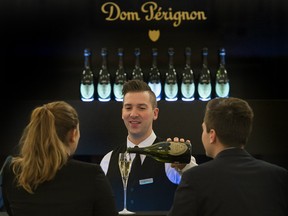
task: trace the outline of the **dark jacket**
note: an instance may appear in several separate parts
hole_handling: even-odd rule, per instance
[[[234,149],[228,149],[221,152],[217,155],[215,159],[200,165],[183,173],[181,182],[175,194],[175,201],[171,210],[169,216],[258,216],[288,216],[288,171],[283,168],[252,157],[249,153],[242,149],[236,148]]]
[[[70,159],[69,159],[68,163],[62,168],[58,172],[53,180],[44,183],[39,186],[34,194],[30,194],[22,188],[17,187],[14,175],[10,166],[5,166],[3,177],[3,190],[4,202],[7,213],[11,216],[73,216],[114,216],[118,215],[116,208],[114,199],[110,184],[100,166],[96,164],[91,164]]]

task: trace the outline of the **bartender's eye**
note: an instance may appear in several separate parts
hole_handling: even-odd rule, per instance
[[[147,109],[147,106],[140,106],[139,109],[143,110]]]

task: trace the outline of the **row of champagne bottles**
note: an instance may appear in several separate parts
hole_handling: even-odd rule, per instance
[[[230,91],[230,84],[225,64],[225,57],[226,53],[224,48],[219,49],[219,66],[216,72],[215,81],[213,84],[209,67],[208,66],[208,48],[202,48],[202,65],[197,84],[195,81],[195,75],[191,67],[191,47],[185,47],[185,66],[181,72],[181,77],[179,83],[178,75],[174,66],[174,48],[168,48],[169,61],[164,80],[163,80],[157,64],[158,48],[152,48],[152,65],[148,74],[148,79],[144,80],[144,74],[140,64],[140,49],[136,47],[134,52],[135,58],[135,65],[132,72],[132,77],[129,79],[137,79],[147,82],[148,84],[154,92],[158,101],[162,99],[169,101],[183,100],[184,101],[192,101],[196,98],[203,101],[207,101],[211,99],[212,95],[212,88],[215,92],[215,97],[229,97]],[[119,48],[117,54],[118,54],[119,62],[115,75],[115,79],[112,83],[111,76],[107,66],[107,48],[102,48],[101,51],[102,62],[97,81],[91,67],[91,50],[87,47],[84,51],[84,67],[81,78],[80,85],[80,92],[81,100],[87,102],[92,101],[96,98],[100,101],[109,101],[112,99],[119,101],[123,101],[122,89],[123,85],[128,79],[127,73],[124,68],[123,57],[124,53],[123,48]]]

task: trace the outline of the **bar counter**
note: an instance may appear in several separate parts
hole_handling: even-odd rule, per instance
[[[166,216],[168,213],[168,211],[143,211],[139,212],[135,212],[135,214],[128,214],[131,216]],[[120,214],[119,216],[121,216]]]
[[[165,216],[169,213],[165,211],[154,211],[150,212],[148,211],[144,211],[142,212],[137,212],[134,214],[128,214],[131,216]],[[9,215],[5,212],[0,212],[0,216],[7,216]],[[121,216],[125,216],[123,215],[118,215]]]

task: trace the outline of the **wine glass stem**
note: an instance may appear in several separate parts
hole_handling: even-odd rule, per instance
[[[124,185],[124,208],[126,211],[126,203],[127,191],[127,187],[128,186]]]

